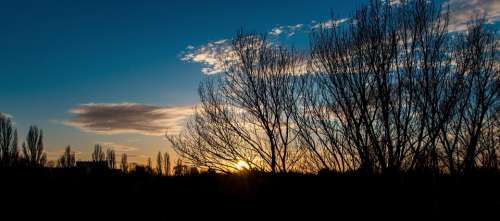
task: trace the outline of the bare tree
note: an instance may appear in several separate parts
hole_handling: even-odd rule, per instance
[[[106,154],[106,160],[108,168],[113,169],[117,168],[116,167],[116,155],[114,150],[112,149],[107,149]]]
[[[147,172],[147,173],[151,174],[153,171],[152,162],[151,157],[148,157],[147,162],[146,168]]]
[[[164,159],[162,157],[162,153],[160,152],[158,152],[156,160],[156,174],[160,176],[164,175],[163,174],[163,161]]]
[[[23,155],[23,159],[28,167],[43,167],[47,160],[45,152],[44,154],[43,137],[43,132],[39,128],[35,126],[31,126],[28,133],[25,141],[22,146]]]
[[[128,172],[129,164],[128,166],[128,161],[127,157],[128,158],[126,153],[123,153],[121,157],[121,165],[120,167],[122,171],[122,173],[126,173]]]
[[[75,166],[76,164],[76,162],[75,153],[71,151],[71,147],[68,145],[65,149],[65,150],[62,156],[58,159],[57,164],[58,167],[63,168],[71,168]]]
[[[459,102],[464,73],[453,66],[459,61],[452,56],[455,50],[451,36],[447,32],[447,17],[433,1],[417,0],[405,1],[395,6],[377,1],[370,1],[369,5],[357,11],[347,29],[334,26],[330,29],[321,29],[313,34],[311,59],[315,86],[310,86],[309,92],[304,96],[307,113],[312,115],[307,117],[302,130],[307,144],[314,151],[321,148],[321,143],[331,155],[315,154],[318,162],[327,162],[333,159],[334,165],[344,165],[348,168],[358,168],[366,172],[397,172],[404,169],[427,168],[435,171],[439,170],[439,158],[440,148],[438,141],[439,134],[447,133],[446,127],[452,119]],[[314,134],[314,139],[310,139],[310,134]]]
[[[295,168],[299,157],[299,151],[296,140],[297,136],[293,129],[292,111],[299,95],[298,90],[298,79],[296,75],[300,72],[301,56],[293,50],[272,44],[266,40],[265,36],[260,36],[253,34],[238,33],[233,41],[232,47],[233,55],[237,61],[228,65],[223,75],[204,80],[199,89],[201,104],[197,109],[194,119],[188,126],[188,131],[178,136],[167,136],[173,145],[175,150],[195,164],[227,172],[234,170],[237,163],[242,160],[248,163],[251,168],[274,172],[285,172]]]
[[[171,176],[171,165],[170,156],[167,151],[166,153],[165,151],[163,159],[164,165],[164,169],[166,177],[167,176]]]
[[[176,164],[173,169],[174,171],[174,175],[177,176],[183,176],[188,174],[188,168],[185,164],[184,166],[182,159],[178,159],[176,162]]]
[[[97,163],[98,162],[105,162],[106,160],[106,156],[103,150],[102,145],[98,144],[95,144],[93,153],[92,154],[92,161]]]
[[[12,122],[9,118],[0,115],[0,166],[5,167],[12,167],[17,163],[19,150],[18,152],[17,130],[13,127]]]
[[[187,129],[178,136],[167,136],[177,153],[195,165],[230,173],[240,161],[247,162],[251,169],[275,172],[286,172],[291,169],[314,172],[324,169],[342,172],[355,170],[367,173],[399,173],[403,171],[416,170],[437,173],[445,171],[454,174],[474,171],[478,166],[497,169],[499,152],[498,132],[499,92],[498,38],[496,32],[484,27],[484,19],[476,19],[465,33],[450,33],[448,29],[448,13],[433,1],[423,0],[402,1],[398,4],[392,4],[388,1],[372,0],[343,25],[322,26],[311,33],[310,55],[306,63],[301,54],[255,34],[238,34],[234,39],[229,60],[224,74],[208,77],[199,87],[201,104],[197,107],[194,118],[187,125]]]

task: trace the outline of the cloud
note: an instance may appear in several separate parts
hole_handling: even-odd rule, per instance
[[[161,136],[166,132],[173,133],[177,133],[183,128],[184,122],[193,114],[193,108],[190,106],[169,107],[148,105],[133,103],[115,103],[99,104],[92,103],[81,105],[69,111],[75,115],[72,119],[65,121],[64,124],[79,128],[84,131],[101,134],[112,134],[131,133],[156,136]]]
[[[106,142],[96,142],[106,148],[111,148],[117,153],[122,154],[120,153],[125,153],[134,151],[138,150],[138,148],[128,145],[120,144],[112,142],[108,142],[104,141]]]
[[[399,0],[387,0],[387,1],[383,0],[381,1],[384,3],[388,1],[389,2],[389,5],[393,6],[401,4],[401,1]]]
[[[332,19],[322,22],[317,23],[314,21],[312,21],[312,29],[316,29],[321,28],[328,29],[333,27],[334,25],[337,26],[348,21],[350,19],[348,18],[341,18],[343,19],[338,19],[334,20]]]
[[[302,24],[295,24],[297,25],[278,26],[274,27],[269,33],[269,35],[277,37],[283,35],[284,33],[287,37],[291,37],[294,36],[297,32],[302,30],[304,27],[304,25]]]
[[[450,0],[444,4],[444,8],[449,8],[450,23],[449,24],[449,30],[453,32],[463,31],[467,29],[467,25],[471,20],[471,19],[484,17],[487,23],[494,23],[500,20],[500,1],[496,0]]]
[[[188,62],[200,63],[203,65],[202,72],[208,75],[220,73],[224,71],[224,68],[227,63],[235,60],[231,46],[231,41],[227,39],[221,39],[223,40],[214,41],[198,47],[187,46],[186,51],[183,52],[181,60]]]
[[[201,73],[209,75],[222,73],[228,65],[233,64],[239,60],[232,49],[232,43],[230,39],[220,39],[222,40],[212,41],[197,47],[189,45],[186,48],[181,54],[181,60],[186,62],[199,63],[202,65]],[[285,35],[288,37],[294,37],[297,33],[301,33],[306,29],[304,24],[294,24],[296,25],[276,26],[268,33],[271,37],[275,37],[271,41],[275,40],[279,37]],[[310,31],[311,25],[307,25]]]
[[[224,39],[215,41],[196,47],[190,44],[182,54],[181,60],[188,62],[201,63],[202,67],[201,71],[207,75],[220,73],[224,71],[225,66],[236,60],[231,47],[231,41],[228,39]],[[449,0],[444,5],[445,9],[449,7],[450,11],[450,17],[449,30],[453,32],[466,30],[467,24],[472,18],[484,16],[487,23],[494,23],[500,20],[500,1],[496,0]],[[348,22],[351,18],[342,18],[340,19],[332,19],[321,22],[313,21],[308,24],[284,25],[274,26],[268,33],[269,35],[276,38],[283,36],[292,37],[300,33],[305,34],[312,30],[320,28],[331,28],[335,25],[340,25]],[[402,3],[400,0],[389,0],[391,5],[395,6]]]

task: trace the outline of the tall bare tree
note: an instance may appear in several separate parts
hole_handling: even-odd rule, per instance
[[[95,144],[94,149],[92,155],[92,161],[97,163],[98,162],[105,162],[106,160],[106,156],[103,150],[102,145],[98,144]]]
[[[62,156],[58,159],[57,164],[58,167],[63,168],[71,168],[75,166],[76,164],[76,162],[75,153],[71,151],[71,147],[68,145],[65,149],[65,150]]]
[[[167,176],[171,176],[171,165],[170,156],[167,151],[166,153],[165,151],[163,159],[164,161],[164,167],[165,175]]]
[[[17,130],[13,126],[11,119],[7,118],[0,114],[0,166],[5,167],[10,167],[14,166],[17,162],[19,153],[18,148],[17,134]]]
[[[120,166],[121,164],[120,169],[121,169],[123,173],[127,173],[128,172],[129,164],[128,166],[128,161],[127,157],[128,158],[126,153],[123,153],[121,157]]]
[[[156,174],[160,176],[164,175],[163,174],[163,170],[164,164],[163,165],[164,158],[163,160],[162,153],[160,152],[158,152],[156,159]]]
[[[147,173],[151,173],[149,174],[153,173],[153,170],[151,157],[148,157],[146,167]]]
[[[116,154],[114,150],[110,148],[108,148],[106,152],[106,160],[108,168],[113,169],[117,168],[116,167]]]
[[[231,171],[239,161],[246,161],[251,168],[274,172],[284,172],[294,169],[299,158],[299,152],[293,127],[292,112],[299,94],[297,73],[300,73],[301,56],[293,50],[272,44],[265,37],[254,34],[247,34],[240,32],[235,37],[232,44],[233,55],[237,61],[229,64],[223,74],[206,80],[202,83],[199,89],[201,104],[197,109],[194,119],[188,126],[188,132],[177,136],[167,136],[177,152],[187,158],[195,164],[216,169],[227,172]]]
[[[398,4],[392,4],[388,1],[372,0],[343,25],[322,26],[311,33],[310,55],[306,63],[299,52],[284,47],[261,36],[240,33],[234,38],[225,73],[208,77],[199,88],[201,104],[197,108],[194,118],[187,125],[187,129],[178,136],[167,136],[176,151],[193,164],[226,172],[233,172],[238,161],[247,162],[251,169],[275,172],[286,172],[291,169],[313,172],[324,169],[342,172],[357,170],[367,173],[398,173],[409,170],[418,170],[436,173],[445,171],[453,174],[473,171],[479,166],[490,168],[498,167],[499,148],[498,135],[499,90],[498,39],[496,31],[484,27],[484,19],[476,19],[465,33],[448,32],[448,13],[433,1],[423,0],[402,1]]]
[[[35,126],[31,126],[27,135],[26,140],[22,145],[23,159],[27,166],[32,167],[43,167],[45,164],[47,159],[46,157],[46,153],[44,153],[43,136],[43,132],[39,128]]]

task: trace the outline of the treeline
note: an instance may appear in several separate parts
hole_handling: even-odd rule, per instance
[[[43,140],[43,132],[37,126],[31,126],[20,151],[18,147],[18,139],[17,130],[13,128],[12,121],[8,118],[0,117],[0,167],[6,168],[9,167],[21,167],[34,168],[43,167],[47,162],[47,157],[44,151]]]
[[[448,13],[432,1],[423,0],[403,1],[399,4],[374,0],[358,10],[346,24],[320,27],[311,31],[309,50],[298,50],[267,39],[264,35],[240,32],[234,37],[229,55],[220,61],[225,64],[225,73],[206,77],[199,87],[200,102],[192,120],[188,122],[186,130],[179,135],[166,135],[178,153],[195,165],[228,173],[234,172],[241,161],[246,162],[252,170],[275,172],[316,172],[325,170],[343,173],[356,171],[368,174],[414,172],[461,174],[482,170],[499,170],[500,144],[498,35],[486,25],[484,19],[478,18],[471,22],[466,32],[452,32],[448,30]]]
[[[199,169],[195,167],[187,165],[180,158],[172,166],[171,157],[167,152],[163,153],[159,152],[156,157],[156,164],[154,165],[149,157],[146,165],[141,165],[134,163],[129,163],[127,153],[122,153],[118,164],[115,150],[112,148],[105,148],[100,144],[95,144],[90,161],[77,161],[75,152],[71,150],[71,146],[68,145],[61,156],[55,161],[48,161],[46,153],[44,149],[43,134],[42,130],[35,126],[31,126],[21,149],[18,146],[18,140],[17,129],[14,127],[11,119],[6,117],[0,117],[0,169],[18,169],[22,168],[29,169],[57,168],[66,169],[73,169],[78,167],[78,163],[86,164],[79,166],[97,170],[118,170],[123,174],[132,174],[139,173],[147,175],[170,176],[174,176],[195,175],[200,173]]]

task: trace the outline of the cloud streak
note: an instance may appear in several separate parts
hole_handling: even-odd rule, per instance
[[[297,25],[278,26],[274,27],[269,33],[269,35],[278,37],[276,36],[286,35],[287,37],[291,37],[295,35],[298,32],[302,31],[305,26],[302,24],[295,24]]]
[[[198,47],[188,46],[184,52],[183,52],[181,60],[188,62],[200,63],[203,65],[202,72],[207,75],[216,74],[220,73],[224,71],[225,64],[234,60],[233,52],[231,46],[231,41],[228,39],[221,39],[223,40],[214,41]]]
[[[323,22],[317,23],[313,21],[312,25],[312,29],[317,29],[321,28],[325,29],[329,29],[333,28],[334,24],[336,26],[338,26],[350,20],[348,19],[350,18],[344,18],[340,19],[331,19]]]
[[[193,108],[190,106],[169,107],[148,105],[133,103],[111,103],[99,104],[91,103],[77,106],[70,111],[74,116],[73,118],[64,122],[64,124],[78,128],[84,131],[100,134],[114,134],[131,133],[155,136],[161,136],[166,132],[173,133],[177,133],[183,128],[184,122],[193,114]]]
[[[206,44],[196,47],[189,45],[186,48],[181,54],[181,60],[186,62],[197,63],[202,65],[201,73],[209,75],[222,73],[227,65],[237,61],[237,58],[234,54],[230,39],[222,39],[215,41],[209,42]],[[325,28],[331,28],[334,24],[338,25],[349,20],[346,18],[343,19],[335,20],[329,20],[322,22],[313,21],[309,24],[281,25],[273,27],[267,34],[272,37],[271,41],[275,41],[284,36],[288,38],[296,36],[298,34],[305,34],[314,29],[322,27]]]
[[[111,142],[99,142],[97,143],[107,148],[112,148],[115,152],[119,154],[131,152],[136,151],[139,149],[133,146],[127,145]]]
[[[466,30],[467,26],[471,19],[484,16],[487,23],[494,23],[500,20],[500,1],[496,0],[449,0],[443,5],[445,9],[449,8],[450,12],[450,18],[449,29],[452,33]],[[222,73],[226,65],[236,60],[231,48],[231,39],[221,39],[223,40],[213,41],[197,47],[189,45],[182,54],[181,59],[186,62],[199,63],[202,65],[202,73],[208,75]],[[350,18],[342,18],[338,19],[332,19],[319,22],[313,21],[308,24],[280,25],[273,27],[267,34],[276,40],[284,36],[288,38],[293,37],[299,34],[305,34],[313,30],[321,28],[331,28],[335,25],[340,25],[345,24],[351,20]],[[397,7],[402,2],[398,0],[391,0],[390,4]]]

